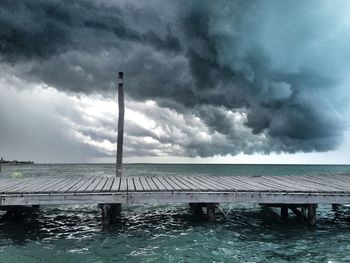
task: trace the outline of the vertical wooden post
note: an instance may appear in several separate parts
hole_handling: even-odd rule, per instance
[[[116,176],[118,177],[122,177],[122,164],[123,146],[123,142],[124,122],[124,92],[123,88],[124,80],[124,74],[123,72],[119,72],[118,79],[118,104],[119,108],[118,125],[117,146],[116,170]]]
[[[307,220],[308,224],[312,226],[316,225],[316,209],[317,205],[315,204],[309,204],[307,208],[308,214]]]
[[[203,215],[203,204],[199,203],[189,203],[190,209],[191,212],[193,216],[198,217],[204,216]]]
[[[209,203],[206,205],[207,211],[207,217],[209,221],[214,221],[215,219],[215,204],[213,203]]]
[[[335,211],[339,210],[340,206],[340,204],[332,204],[331,207],[332,205],[332,210]]]
[[[285,220],[288,218],[288,206],[286,205],[282,205],[281,208],[281,217],[284,221]]]
[[[124,80],[124,73],[119,71],[118,78],[118,106],[119,110],[118,121],[117,147],[116,166],[116,177],[122,177],[122,166],[123,144],[124,120],[124,92],[123,88]],[[108,203],[106,204],[98,204],[99,208],[101,208],[102,218],[102,224],[105,225],[109,224],[114,217],[120,216],[121,208],[121,204],[117,203]]]
[[[102,225],[109,225],[111,222],[115,217],[119,217],[121,213],[121,204],[100,204],[97,206],[101,209],[102,219]]]

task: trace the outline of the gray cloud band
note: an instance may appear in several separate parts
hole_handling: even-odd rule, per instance
[[[126,72],[127,95],[136,100],[152,99],[161,106],[197,116],[209,127],[212,134],[221,133],[229,144],[219,140],[205,146],[190,142],[185,145],[187,156],[210,156],[214,154],[229,154],[261,152],[296,152],[325,151],[335,149],[340,142],[347,123],[344,113],[348,110],[347,73],[345,69],[350,67],[349,62],[343,58],[349,56],[350,37],[344,35],[344,31],[349,30],[340,19],[343,2],[339,1],[338,7],[330,7],[327,1],[268,1],[183,1],[121,2],[117,4],[111,1],[14,1],[0,1],[0,51],[1,63],[11,65],[16,75],[26,81],[44,83],[66,92],[98,93],[107,96],[115,92],[115,74],[119,69]],[[251,130],[251,134],[263,134],[268,137],[269,144],[248,146],[247,133],[238,131],[226,111],[243,112],[246,116],[245,126]],[[323,20],[325,15],[329,16],[328,21]],[[104,135],[92,134],[93,138]],[[154,118],[163,118],[154,114]]]

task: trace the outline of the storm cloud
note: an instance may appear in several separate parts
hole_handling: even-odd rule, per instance
[[[73,95],[82,94],[112,98],[115,93],[116,72],[125,71],[125,88],[132,107],[138,103],[149,101],[156,103],[154,107],[146,107],[141,111],[155,121],[153,129],[147,129],[130,121],[126,127],[127,141],[130,148],[129,155],[157,155],[157,150],[161,154],[189,156],[208,156],[244,153],[297,152],[327,151],[335,149],[341,142],[344,132],[348,126],[349,101],[350,33],[350,21],[347,15],[350,5],[347,1],[192,1],[66,1],[8,1],[0,1],[0,63],[3,70],[30,84],[37,83]],[[101,119],[99,123],[88,124],[78,113],[70,116],[82,134],[97,141],[115,143],[114,123],[112,118]],[[148,138],[146,143],[136,151],[137,145],[142,143],[142,138]],[[152,131],[158,128],[161,132]]]

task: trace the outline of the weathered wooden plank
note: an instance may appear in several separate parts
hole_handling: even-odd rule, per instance
[[[105,185],[102,190],[102,191],[107,192],[111,191],[111,188],[115,179],[114,177],[108,177],[107,181]]]
[[[228,176],[227,179],[233,183],[233,187],[239,191],[253,191],[261,189],[259,188],[257,188],[256,184],[252,184],[248,182],[245,181],[247,180],[244,180],[243,176]]]
[[[158,187],[156,185],[150,177],[145,177],[146,180],[152,191],[159,191]]]
[[[54,193],[59,191],[60,188],[61,190],[61,188],[74,180],[75,180],[75,177],[71,177],[67,178],[64,178],[66,179],[62,181],[57,183],[57,184],[51,186],[47,188],[46,187],[46,192]]]
[[[111,191],[114,192],[115,192],[119,191],[120,186],[120,182],[121,178],[120,177],[116,177],[111,188]]]
[[[336,177],[336,179],[335,179],[338,184],[343,186],[346,187],[350,187],[350,178],[349,178],[350,176],[338,176],[340,177]]]
[[[209,190],[207,191],[214,191],[212,190],[217,189],[218,191],[225,190],[227,189],[225,189],[220,187],[216,187],[218,186],[212,184],[211,182],[206,180],[201,176],[202,177],[192,177],[192,179],[197,181],[199,183],[204,186]]]
[[[47,188],[52,187],[50,186],[55,185],[61,181],[62,181],[62,178],[57,178],[58,177],[54,178],[47,178],[47,180],[42,183],[36,183],[36,185],[32,186],[31,187],[27,189],[28,188],[24,188],[23,187],[22,192],[42,192]]]
[[[242,184],[242,185],[246,185],[246,188],[250,189],[248,190],[261,191],[269,191],[272,189],[271,186],[266,186],[266,185],[256,181],[258,177],[246,176],[247,177],[242,176],[238,176],[236,177],[232,177],[226,178],[229,180],[238,182]]]
[[[233,188],[226,185],[219,181],[221,179],[218,179],[214,176],[202,176],[200,177],[195,177],[197,178],[203,182],[205,182],[211,185],[213,191],[222,191],[222,190],[226,191],[231,189]]]
[[[0,185],[0,192],[6,192],[6,191],[8,188],[13,186],[14,185],[21,183],[23,183],[23,181],[21,181],[26,179],[22,179],[20,182],[18,179],[16,180],[13,179],[11,180],[6,183],[2,185]],[[27,178],[26,178],[27,180],[29,179]]]
[[[330,175],[324,176],[314,175],[306,176],[260,176],[256,177],[234,176],[223,176],[217,177],[211,176],[193,177],[185,176],[155,177],[128,177],[124,178],[94,177],[56,178],[52,177],[26,178],[16,179],[16,181],[6,180],[7,184],[0,186],[8,192],[0,193],[0,205],[7,205],[22,201],[21,205],[27,205],[33,202],[37,204],[50,204],[62,202],[65,204],[69,202],[86,203],[95,201],[101,203],[118,202],[122,203],[145,202],[215,202],[232,202],[233,198],[237,203],[242,201],[261,203],[285,203],[289,204],[298,203],[308,203],[312,204],[319,203],[347,203],[350,199],[350,175]],[[75,194],[79,197],[71,197]],[[128,194],[119,192],[120,190]]]
[[[341,191],[343,191],[347,189],[350,189],[350,182],[345,179],[341,177],[337,177],[333,176],[329,177],[321,176],[316,176],[310,175],[310,179],[314,180],[324,185],[330,186]]]
[[[45,185],[45,186],[41,188],[39,192],[52,192],[50,191],[54,188],[56,189],[58,186],[59,185],[62,187],[68,184],[66,183],[71,181],[71,179],[69,178],[65,178],[65,180],[60,180],[53,184]],[[42,182],[40,181],[36,181],[37,186],[40,187],[42,186]],[[28,189],[21,189],[24,190],[26,192],[28,192]],[[30,185],[29,187],[31,187]]]
[[[276,179],[269,177],[271,176],[254,176],[256,177],[251,177],[251,179],[265,188],[265,190],[270,191],[283,191],[288,190],[288,188],[282,184],[281,184],[279,180],[274,180]]]
[[[243,189],[239,189],[239,188],[236,181],[230,179],[232,178],[228,176],[223,176],[219,177],[215,176],[213,176],[209,178],[218,184],[219,184],[225,187],[225,189],[232,191],[244,190],[244,187]]]
[[[50,190],[58,185],[68,181],[68,179],[63,177],[64,178],[60,177],[62,178],[57,178],[58,180],[54,182],[53,183],[40,188],[40,192],[50,192]]]
[[[122,177],[120,181],[120,184],[119,191],[127,192],[128,190],[127,185],[127,181],[126,177]]]
[[[152,190],[149,185],[145,178],[143,177],[139,177],[140,181],[141,184],[145,192],[146,191],[150,191]]]
[[[30,188],[36,186],[34,185],[40,184],[48,180],[46,179],[48,178],[42,178],[42,177],[37,179],[35,178],[31,178],[30,180],[26,180],[22,183],[17,183],[19,184],[13,185],[13,186],[6,189],[5,188],[5,192],[9,193],[10,192],[16,192],[21,193],[25,188],[26,192],[30,192]],[[18,179],[21,180],[23,179]]]
[[[345,191],[350,188],[350,182],[343,180],[340,177],[339,180],[334,178],[327,180],[329,179],[315,177],[311,177],[309,178],[304,178],[304,180],[314,180],[319,184],[325,185],[326,186],[331,189],[328,190],[336,189],[339,191]]]
[[[186,178],[182,176],[178,176],[173,178],[180,182],[187,187],[188,190],[194,191],[198,191],[201,189],[199,188],[198,188],[197,184],[191,182],[191,179],[190,181],[186,180]]]
[[[317,177],[331,180],[335,180],[337,182],[344,182],[348,184],[349,182],[350,184],[350,176],[346,175],[335,175],[327,177],[323,176],[314,176]]]
[[[236,176],[223,176],[221,177],[215,177],[216,182],[220,183],[227,186],[227,188],[232,190],[239,191],[254,190],[257,188],[253,187],[252,186],[252,185],[247,183],[243,184],[239,181],[241,180],[237,180]]]
[[[96,187],[95,186],[94,192],[101,192],[106,183],[108,179],[108,177],[102,177],[102,179]]]
[[[293,184],[289,182],[283,181],[282,179],[273,177],[274,176],[261,176],[260,179],[261,180],[265,181],[267,184],[271,184],[277,192],[278,191],[299,191],[300,189]]]
[[[53,195],[43,194],[37,194],[13,195],[0,196],[0,205],[37,205],[72,204],[85,204],[108,203],[191,203],[195,202],[218,203],[244,203],[248,204],[252,203],[269,204],[322,204],[343,203],[347,204],[350,203],[350,194],[334,193],[288,193],[256,192],[202,192],[190,193],[181,191],[177,192],[157,192],[131,192],[126,195],[122,193],[117,194],[97,193],[87,193],[81,194],[73,193],[51,194]]]
[[[3,188],[4,189],[12,185],[17,184],[18,184],[19,179],[9,178],[7,179],[1,179],[0,182],[0,192]],[[28,179],[27,177],[26,179]]]
[[[186,191],[191,190],[191,188],[181,182],[182,181],[177,180],[177,178],[173,176],[169,176],[165,178],[168,182],[174,186],[176,185],[178,188],[178,190],[182,191]]]
[[[293,183],[283,180],[277,180],[280,178],[275,178],[272,176],[263,176],[259,177],[259,180],[264,181],[266,185],[271,185],[271,188],[270,186],[269,191],[300,191],[300,187],[299,189],[296,184],[291,184]]]
[[[252,184],[253,183],[245,182],[249,179],[246,180],[242,177],[244,176],[227,176],[226,180],[228,180],[232,182],[234,188],[238,191],[256,191],[260,189],[261,190],[267,190],[264,188],[257,187],[256,183]],[[247,177],[248,179],[248,176]]]
[[[57,194],[52,194],[50,195],[46,194],[32,195],[34,194],[16,195],[6,196],[6,198],[0,197],[0,206],[17,205],[60,205],[83,204],[88,204],[111,203],[126,203],[126,197],[125,193],[116,194],[90,193],[79,194],[75,193],[61,193]]]
[[[16,178],[18,179],[13,179],[11,183],[11,181],[7,183],[7,184],[0,187],[0,192],[7,192],[9,189],[19,187],[23,185],[25,185],[38,179],[39,178]]]
[[[127,182],[127,187],[128,191],[135,191],[135,187],[133,181],[133,179],[131,178],[126,177],[128,178],[126,178]]]
[[[77,177],[79,178],[75,178],[75,180],[74,180],[68,184],[62,187],[59,191],[61,192],[65,192],[69,191],[71,187],[73,187],[77,184],[82,180],[84,180],[84,178],[80,177],[81,178]]]
[[[164,178],[165,177],[154,177],[154,180],[160,181],[158,182],[161,183],[167,191],[173,191],[176,189],[172,187],[173,186],[169,184]]]
[[[318,188],[312,187],[311,187],[297,179],[293,178],[293,176],[290,177],[286,175],[284,175],[282,180],[282,177],[279,182],[282,185],[290,189],[287,190],[290,191],[317,191]],[[280,179],[279,178],[274,176],[270,176],[276,180]]]
[[[327,180],[319,177],[309,176],[301,176],[299,177],[298,175],[298,180],[304,182],[311,183],[316,186],[323,191],[336,191],[341,190],[339,191],[346,189],[346,187],[344,187],[345,182],[339,182],[331,180]]]
[[[303,184],[307,187],[312,188],[318,191],[338,191],[337,189],[323,181],[318,180],[314,179],[309,179],[303,178],[298,176],[298,183]],[[290,179],[293,180],[293,178]],[[296,177],[295,175],[294,177]]]
[[[209,187],[207,185],[203,184],[199,181],[194,178],[195,177],[190,177],[184,176],[183,179],[185,180],[192,185],[193,185],[193,189],[195,189],[195,191],[208,191],[209,189]]]
[[[87,187],[85,191],[88,192],[93,192],[96,187],[98,186],[101,181],[102,181],[103,177],[96,177],[96,179]]]
[[[257,190],[256,185],[260,183],[258,183],[252,178],[249,179],[247,175],[247,180],[253,182],[242,182],[243,176],[224,176],[217,179],[218,180],[225,184],[229,187],[233,189],[236,189],[236,191]],[[262,186],[261,190],[264,189]]]
[[[9,188],[6,192],[17,192],[22,193],[23,191],[28,192],[32,192],[32,188],[33,190],[36,186],[46,182],[48,180],[46,179],[41,178],[40,183],[40,184],[35,183],[38,182],[34,179],[31,180],[25,184],[19,184]]]
[[[164,176],[163,179],[165,181],[175,190],[173,191],[182,191],[183,189],[182,187],[175,182],[169,179],[169,176]]]
[[[239,191],[263,191],[280,190],[273,182],[267,183],[263,180],[261,180],[260,176],[247,176],[246,178],[243,176],[232,176],[228,177],[229,176],[225,177],[226,180],[232,182],[232,187],[233,187]]]
[[[300,191],[311,191],[309,192],[316,191],[324,191],[325,189],[318,184],[314,182],[310,182],[299,179],[301,178],[296,178],[300,176],[284,176],[283,181],[292,183],[300,189]]]
[[[87,184],[91,178],[87,177],[85,178],[75,185],[68,190],[67,192],[75,192],[83,186]]]
[[[341,188],[342,189],[349,189],[350,185],[350,182],[340,177],[341,178],[336,178],[328,179],[329,184],[333,186],[333,185]]]
[[[150,179],[152,180],[157,187],[159,191],[166,191],[167,189],[158,179],[157,177],[151,177]]]
[[[132,179],[135,187],[135,191],[143,191],[143,187],[142,186],[139,178],[137,177],[133,177]]]
[[[226,184],[232,188],[237,190],[238,191],[245,191],[249,190],[262,191],[269,191],[280,190],[280,189],[277,184],[273,182],[269,182],[269,183],[264,180],[259,176],[224,176],[226,177],[221,177],[216,180],[226,181],[225,182]]]
[[[13,181],[13,178],[0,178],[0,186],[5,183]]]
[[[98,178],[94,177],[89,177],[88,180],[85,181],[85,183],[76,188],[75,192],[83,192]]]

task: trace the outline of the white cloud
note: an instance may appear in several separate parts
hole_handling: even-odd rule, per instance
[[[116,100],[95,95],[69,95],[52,88],[25,83],[9,74],[0,78],[0,154],[6,158],[13,159],[33,160],[37,162],[71,162],[114,161],[115,152],[117,109]],[[206,122],[193,113],[181,113],[171,109],[161,107],[154,101],[138,102],[126,97],[125,143],[124,148],[126,162],[232,163],[349,163],[350,132],[346,132],[344,142],[338,150],[325,153],[305,153],[289,154],[273,153],[269,155],[263,155],[263,149],[270,143],[264,133],[255,135],[244,125],[247,119],[246,111],[232,111],[221,108],[209,108],[209,111],[217,111],[230,121],[235,134],[224,134],[210,129]],[[251,153],[260,148],[262,152],[248,155],[240,151]],[[210,156],[205,158],[195,157],[199,154]],[[229,152],[236,152],[237,156],[232,156]],[[21,89],[25,84],[27,89]],[[225,151],[227,155],[220,156]]]

